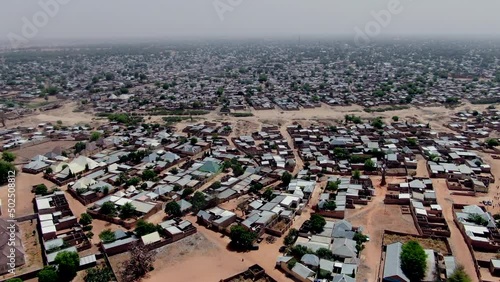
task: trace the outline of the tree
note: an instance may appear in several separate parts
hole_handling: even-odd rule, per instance
[[[94,267],[87,270],[84,279],[85,282],[97,282],[110,281],[114,281],[114,276],[112,272],[109,268],[105,267]]]
[[[153,265],[156,253],[155,251],[151,250],[146,246],[137,242],[130,250],[130,259],[124,262],[121,266],[121,274],[123,281],[137,281],[146,274],[153,269]]]
[[[115,216],[116,214],[116,207],[114,203],[110,201],[104,202],[100,209],[100,213],[106,215],[111,216]]]
[[[364,164],[364,170],[368,171],[372,171],[375,170],[375,164],[372,159],[367,159]]]
[[[374,127],[378,129],[382,129],[384,125],[384,123],[381,118],[377,118],[373,120],[371,124]]]
[[[314,252],[310,249],[305,246],[301,245],[295,245],[288,251],[288,255],[290,255],[298,259],[302,258],[305,254],[313,254]]]
[[[92,223],[93,219],[91,215],[87,213],[82,213],[80,217],[79,223],[84,226],[90,225]]]
[[[172,202],[167,203],[165,207],[165,213],[166,213],[173,216],[178,217],[182,216],[182,214],[180,205],[176,202],[174,201],[170,201]]]
[[[12,177],[16,175],[16,169],[14,165],[12,163],[4,161],[5,160],[0,160],[0,185],[3,185],[7,183]],[[14,174],[11,173],[14,172]]]
[[[70,281],[75,277],[79,266],[80,260],[79,256],[77,252],[62,251],[57,254],[54,261],[57,265],[58,275],[61,280]]]
[[[415,282],[420,281],[424,278],[427,266],[426,262],[427,256],[424,250],[421,246],[417,241],[409,241],[403,245],[400,256],[401,264],[401,268],[404,274],[409,278],[411,282]]]
[[[263,198],[267,200],[268,201],[270,201],[275,197],[277,196],[275,195],[272,188],[268,188],[264,191],[263,196]]]
[[[187,188],[185,189],[184,189],[182,193],[181,198],[183,198],[183,199],[190,195],[194,192],[193,188]]]
[[[251,231],[249,231],[242,226],[238,225],[235,225],[231,227],[230,232],[231,244],[236,247],[243,249],[250,249],[252,246],[254,241],[257,237],[257,234]]]
[[[452,274],[448,277],[447,282],[472,282],[472,280],[469,275],[465,272],[464,268],[462,265],[458,265],[460,266],[457,266]]]
[[[50,167],[48,167],[45,171],[44,173],[47,174],[52,174],[53,173],[53,169]]]
[[[38,274],[38,281],[41,282],[58,282],[59,280],[58,274],[53,266],[45,266]]]
[[[104,243],[108,243],[112,242],[116,240],[115,233],[109,229],[104,229],[99,235],[100,240]]]
[[[295,228],[291,228],[288,233],[285,237],[284,240],[284,244],[288,246],[294,244],[298,237],[298,232]]]
[[[330,260],[334,259],[334,256],[331,250],[327,248],[320,248],[314,253],[321,259],[325,259]]]
[[[158,230],[157,226],[152,223],[146,222],[145,220],[141,219],[137,221],[135,231],[138,236],[141,237],[148,234],[152,233]]]
[[[5,150],[2,154],[2,159],[7,162],[12,162],[16,159],[16,155],[14,153],[6,151]]]
[[[393,116],[392,119],[394,122],[398,122],[399,118],[398,116]]]
[[[75,151],[75,154],[77,154],[84,150],[86,148],[86,144],[83,142],[77,142],[74,147]]]
[[[197,211],[205,207],[206,205],[206,200],[205,195],[201,192],[197,191],[197,193],[196,191],[191,199],[191,203],[194,211]]]
[[[120,215],[118,216],[122,219],[126,219],[130,218],[134,215],[136,211],[136,207],[129,202],[123,205],[120,210]]]
[[[331,201],[327,201],[323,206],[323,209],[326,210],[333,211],[335,210],[337,206],[336,207],[336,202],[332,200],[329,200]]]
[[[35,194],[38,195],[46,195],[48,193],[48,189],[45,184],[41,183],[43,184],[40,184],[36,185],[35,190]]]
[[[338,190],[338,187],[340,183],[340,180],[336,180],[338,181],[329,181],[326,187],[326,190],[329,191],[334,191]]]
[[[352,178],[356,180],[359,180],[361,176],[361,174],[359,170],[355,170],[353,173],[353,174]]]
[[[90,137],[90,141],[96,141],[101,137],[101,133],[96,131],[92,132]]]
[[[147,169],[143,171],[142,175],[142,179],[145,181],[153,180],[157,175],[153,170]],[[136,183],[135,185],[137,185]]]
[[[196,137],[192,137],[190,140],[190,144],[194,146],[195,145],[197,144],[198,140]]]
[[[495,147],[500,145],[499,141],[497,139],[491,138],[486,140],[486,144],[490,147]]]
[[[323,216],[317,214],[313,214],[310,218],[310,225],[311,231],[313,231],[315,233],[320,233],[322,232],[325,225],[326,225],[326,221]]]
[[[292,179],[292,175],[288,172],[286,171],[282,174],[281,179],[284,185],[288,186]]]
[[[23,282],[23,280],[19,278],[13,278],[6,280],[6,282]]]

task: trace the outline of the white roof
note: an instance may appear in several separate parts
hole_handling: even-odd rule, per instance
[[[144,244],[146,245],[157,242],[161,240],[161,238],[158,232],[156,230],[155,232],[142,236],[141,238]]]

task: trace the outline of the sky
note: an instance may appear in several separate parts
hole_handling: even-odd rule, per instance
[[[387,35],[489,35],[500,36],[500,24],[500,1],[495,0],[315,0],[0,0],[0,41],[18,40],[31,41],[55,38],[60,39],[167,38],[179,37],[184,38],[231,37],[247,38],[254,37],[276,37],[318,35],[343,35],[354,36],[361,31],[371,37]],[[51,3],[50,16],[42,3]],[[35,30],[26,27],[31,25]]]

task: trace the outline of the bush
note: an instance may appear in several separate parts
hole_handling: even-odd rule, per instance
[[[7,162],[12,162],[16,159],[16,155],[13,153],[5,151],[5,152],[2,153],[2,160],[6,161]]]
[[[472,280],[468,274],[465,271],[463,266],[459,265],[450,276],[449,278],[448,276],[447,282],[472,282]]]
[[[95,267],[87,270],[84,279],[85,282],[97,282],[110,281],[114,281],[114,276],[112,272],[106,267]]]
[[[288,186],[292,179],[292,175],[288,172],[286,171],[282,174],[281,179],[284,185]]]
[[[111,229],[105,229],[107,230],[103,230],[99,235],[99,237],[103,243],[110,243],[116,240],[115,233],[110,230]]]
[[[409,241],[402,246],[402,250],[400,256],[401,264],[401,268],[404,274],[412,281],[420,281],[424,278],[427,266],[426,262],[427,256],[424,250],[417,241]]]

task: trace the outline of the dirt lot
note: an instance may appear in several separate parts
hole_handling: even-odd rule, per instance
[[[377,281],[378,270],[380,266],[382,250],[382,237],[384,230],[388,230],[413,234],[418,234],[411,215],[401,213],[400,205],[384,205],[383,201],[387,192],[386,187],[381,187],[380,184],[381,177],[375,175],[372,179],[375,189],[375,196],[367,206],[361,206],[354,210],[347,210],[346,219],[355,226],[362,226],[364,229],[364,234],[369,235],[370,241],[365,244],[365,248],[360,255],[361,263],[356,277],[357,281],[367,281],[365,282]],[[401,182],[403,178],[391,177],[386,178],[387,183],[392,183]]]
[[[24,162],[29,161],[34,157],[41,154],[44,154],[51,151],[56,147],[69,148],[73,147],[76,143],[76,141],[52,141],[48,142],[29,147],[24,148],[11,151],[17,156],[16,163]]]

